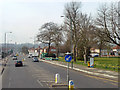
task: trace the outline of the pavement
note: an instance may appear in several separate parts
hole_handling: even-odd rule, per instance
[[[3,58],[5,59],[0,59],[0,90],[2,89],[2,74],[6,66],[8,59],[9,58]]]
[[[118,72],[105,70],[94,68],[92,68],[81,65],[74,64],[72,69],[71,67],[71,63],[69,66],[70,70],[71,69],[85,73],[92,75],[93,75],[106,78],[111,79],[117,80],[118,82]],[[67,68],[67,63],[59,61],[57,61],[45,60],[39,59],[40,61],[44,61],[44,62],[52,64],[63,67]]]
[[[5,59],[1,59],[0,62],[0,73],[2,74],[4,69],[5,69],[8,59],[9,58],[3,58]]]

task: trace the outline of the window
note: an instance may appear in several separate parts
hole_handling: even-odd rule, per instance
[[[56,51],[56,49],[51,49],[51,51]]]

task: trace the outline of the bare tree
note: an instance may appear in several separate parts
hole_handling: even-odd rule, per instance
[[[65,16],[65,23],[69,28],[69,32],[70,34],[68,35],[71,35],[71,46],[73,46],[73,50],[74,48],[73,52],[74,51],[73,55],[74,57],[74,62],[76,62],[76,49],[79,37],[78,39],[79,36],[78,35],[79,30],[78,26],[79,16],[81,3],[77,2],[71,2],[67,4],[66,3],[65,10],[65,14],[64,12]]]
[[[49,23],[45,23],[39,30],[40,31],[38,35],[37,36],[39,42],[40,40],[40,42],[48,44],[49,48],[48,46],[48,50],[47,52],[49,55],[49,51],[51,44],[51,43],[55,43],[57,50],[57,56],[58,58],[59,50],[59,45],[63,40],[63,38],[62,27],[57,25],[56,23],[50,22]]]
[[[64,41],[63,38],[63,30],[62,26],[60,26],[56,25],[54,28],[54,33],[53,42],[55,43],[57,50],[57,57],[59,57],[59,48],[60,44]]]
[[[56,30],[55,26],[56,28],[56,24],[52,22],[48,22],[50,23],[46,23],[43,25],[42,26],[39,30],[40,31],[38,35],[37,34],[38,41],[39,41],[43,43],[48,44],[48,51],[47,52],[49,53],[50,46],[54,39],[55,34],[54,36],[55,33],[53,32]]]
[[[107,42],[113,43],[119,46],[120,46],[120,41],[119,43],[120,39],[120,29],[118,19],[119,16],[120,18],[120,11],[118,9],[116,4],[114,3],[113,3],[109,6],[108,6],[105,4],[100,7],[98,11],[98,17],[96,19],[96,24],[98,29],[99,27],[99,31],[100,35],[99,34],[100,37],[104,36],[104,40]]]
[[[82,14],[81,12],[79,22],[79,26],[80,30],[79,37],[80,38],[79,41],[78,45],[81,51],[81,48],[84,48],[82,49],[83,51],[84,63],[87,63],[88,57],[90,54],[90,49],[96,42],[94,32],[95,32],[91,17],[91,16],[86,15],[88,14]]]

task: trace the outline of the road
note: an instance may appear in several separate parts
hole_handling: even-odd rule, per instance
[[[50,88],[51,84],[54,83],[54,78],[56,73],[59,73],[61,78],[61,82],[66,83],[67,74],[66,72],[66,68],[61,67],[54,65],[46,63],[41,61],[42,62],[32,62],[32,58],[27,58],[27,56],[20,55],[18,58],[20,60],[22,60],[22,58],[25,58],[24,63],[23,61],[24,65],[23,67],[15,67],[14,62],[15,61],[11,59],[13,58],[9,58],[8,64],[2,76],[2,87],[5,88]],[[75,88],[118,88],[118,86],[117,81],[101,78],[94,76],[89,75],[84,73],[72,70],[70,70],[70,80],[71,78],[74,82]]]

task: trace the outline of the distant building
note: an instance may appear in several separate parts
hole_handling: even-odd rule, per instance
[[[100,49],[91,48],[91,50],[90,48],[91,53],[95,53],[99,54],[100,53]]]
[[[56,55],[57,51],[56,53],[56,48],[52,46],[50,46],[49,53],[52,53]],[[44,47],[44,48],[40,50],[40,53],[44,52],[42,53],[47,53],[48,49],[48,47]]]
[[[38,52],[39,54],[39,55],[43,53],[47,53],[48,49],[48,47],[41,48],[39,47],[37,48],[33,49],[35,48],[31,48],[28,50],[29,54],[31,53]],[[52,53],[56,55],[56,48],[52,46],[51,46],[49,50],[49,53]]]
[[[120,56],[120,46],[116,45],[118,46],[113,47],[113,52],[115,56]]]

